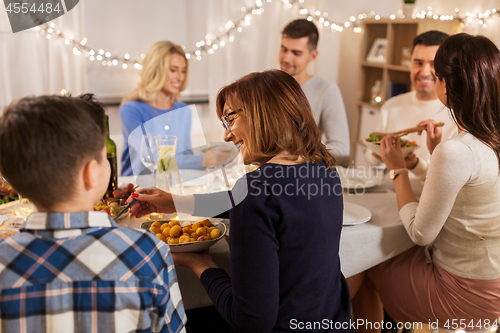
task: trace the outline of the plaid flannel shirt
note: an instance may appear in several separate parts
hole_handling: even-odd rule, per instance
[[[21,233],[0,242],[0,332],[120,332],[182,332],[187,321],[173,263],[168,245],[145,231],[119,227],[105,212],[83,212],[79,213],[32,213],[21,228]]]

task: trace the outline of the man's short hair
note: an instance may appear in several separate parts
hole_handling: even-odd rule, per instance
[[[283,28],[282,35],[285,37],[295,39],[306,37],[308,37],[308,46],[311,51],[316,49],[318,42],[319,38],[319,34],[318,30],[316,26],[313,22],[309,21],[306,19],[298,19],[291,22]]]
[[[53,96],[26,97],[13,102],[5,108],[0,118],[0,171],[9,184],[22,195],[30,199],[36,205],[50,209],[56,204],[70,200],[74,194],[77,175],[88,161],[94,159],[100,162],[102,158],[102,151],[105,145],[105,138],[104,111],[101,105],[94,101],[92,95],[85,95],[78,97],[74,97],[51,95]]]
[[[434,46],[439,45],[446,39],[449,35],[443,32],[434,30],[432,30],[423,33],[417,36],[413,39],[413,44],[411,53],[413,53],[413,51],[416,45]]]

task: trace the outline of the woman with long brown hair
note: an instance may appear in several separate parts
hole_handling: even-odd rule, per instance
[[[323,145],[306,97],[294,78],[282,71],[272,70],[250,74],[223,88],[217,96],[217,113],[225,129],[224,141],[233,142],[239,149],[245,164],[256,163],[261,167],[238,180],[228,199],[227,192],[192,196],[174,196],[154,189],[136,196],[140,203],[132,208],[132,214],[140,216],[156,211],[162,212],[183,211],[199,216],[213,216],[214,205],[221,204],[220,210],[228,210],[230,220],[231,276],[215,265],[209,253],[198,254],[192,253],[174,254],[176,263],[190,268],[197,274],[219,312],[238,332],[282,332],[304,330],[317,332],[332,331],[349,331],[350,305],[348,286],[340,270],[339,248],[343,211],[342,190],[333,157]]]
[[[420,123],[427,126],[427,145],[432,156],[421,198],[417,201],[412,191],[398,139],[387,136],[381,140],[382,158],[392,172],[401,219],[411,238],[418,245],[404,253],[366,272],[365,279],[353,301],[354,316],[375,321],[381,319],[382,305],[392,318],[400,322],[429,322],[446,329],[473,331],[485,329],[497,324],[500,313],[500,92],[500,50],[484,36],[473,36],[463,33],[448,37],[438,49],[434,64],[437,78],[436,93],[443,104],[450,109],[457,125],[459,135],[440,144],[442,129],[433,127],[433,119]],[[357,286],[350,290],[356,294]]]

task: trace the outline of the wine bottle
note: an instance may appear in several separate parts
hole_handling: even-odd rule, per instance
[[[113,197],[113,193],[117,188],[117,160],[116,145],[114,141],[110,138],[109,133],[109,119],[108,115],[105,115],[106,135],[107,157],[111,167],[111,171],[110,178],[107,190],[103,198],[108,198]]]

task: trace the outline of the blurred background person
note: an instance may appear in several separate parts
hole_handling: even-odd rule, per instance
[[[318,54],[317,46],[319,38],[319,33],[315,24],[305,19],[298,19],[289,23],[282,32],[282,37],[279,55],[280,68],[296,79],[305,93],[312,110],[313,116],[322,136],[322,140],[340,165],[349,166],[350,147],[349,128],[343,98],[337,85],[317,76],[310,75],[307,71],[308,64],[315,60]]]
[[[176,157],[179,168],[184,169],[200,169],[212,165],[220,165],[229,162],[233,156],[231,151],[223,147],[217,147],[200,155],[193,155],[191,141],[192,110],[184,103],[179,101],[179,95],[187,86],[188,64],[183,47],[168,41],[159,41],[151,46],[144,57],[140,74],[140,81],[134,91],[123,99],[119,112],[121,120],[124,139],[124,145],[122,159],[122,176],[129,176],[134,174],[133,170],[139,170],[146,169],[141,167],[133,168],[132,164],[141,165],[140,157],[140,150],[141,142],[134,143],[131,147],[128,139],[133,130],[148,122],[147,134],[160,135],[173,135],[177,137]],[[163,120],[156,122],[151,120],[156,118]]]
[[[485,36],[473,36],[463,33],[447,37],[438,49],[435,58],[435,72],[437,79],[435,91],[440,101],[452,112],[459,134],[441,143],[443,128],[433,127],[434,119],[419,123],[427,128],[426,146],[432,155],[420,202],[413,193],[398,137],[393,144],[393,136],[387,135],[381,141],[381,158],[391,172],[395,188],[400,217],[410,237],[417,245],[405,252],[366,271],[349,279],[353,301],[354,317],[376,323],[382,319],[382,305],[393,319],[399,322],[439,322],[439,327],[451,330],[462,329],[468,331],[485,330],[496,324],[500,314],[500,202],[500,102],[498,98],[500,90],[500,50]]]

